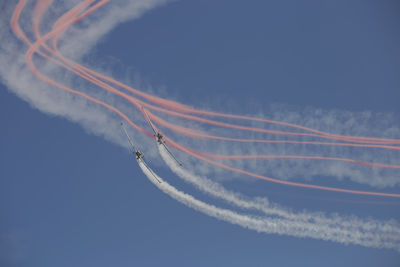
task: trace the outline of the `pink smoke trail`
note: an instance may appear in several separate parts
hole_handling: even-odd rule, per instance
[[[287,185],[317,189],[340,192],[346,193],[394,197],[400,197],[400,194],[394,194],[375,192],[371,192],[352,190],[305,184],[283,181],[267,177],[242,170],[230,167],[220,163],[212,161],[196,153],[189,149],[179,145],[168,138],[166,139],[168,143],[178,149],[204,161],[219,167],[247,175],[257,178]],[[51,38],[55,31],[52,31],[36,41],[35,43],[31,45],[26,55],[27,65],[37,77],[45,82],[74,94],[82,96],[91,101],[101,105],[113,111],[126,120],[127,120],[130,125],[149,136],[153,136],[151,134],[137,126],[137,125],[130,121],[128,117],[117,109],[107,104],[76,90],[71,89],[60,84],[41,74],[34,65],[32,60],[32,56],[46,40]],[[26,2],[22,0],[16,9],[12,18],[12,26],[14,31],[21,39],[29,41],[23,33],[18,24],[18,17],[25,3]],[[64,23],[59,26],[63,31],[68,26],[77,21],[75,19]]]

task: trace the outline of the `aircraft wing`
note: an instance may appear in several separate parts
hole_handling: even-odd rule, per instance
[[[121,127],[123,128],[124,132],[128,139],[128,141],[132,149],[132,153],[135,153],[136,150],[130,137],[127,132],[126,128],[125,128],[123,123],[121,121]]]

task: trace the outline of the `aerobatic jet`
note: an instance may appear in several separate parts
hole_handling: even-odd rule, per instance
[[[136,159],[140,159],[144,157],[143,153],[141,151],[137,150],[136,152],[135,150],[136,158]]]
[[[136,150],[131,139],[126,130],[123,123],[121,121],[121,126],[124,132],[128,139],[130,145],[132,149],[132,153],[135,154],[137,161],[143,163],[146,168],[151,172],[153,176],[157,181],[157,182],[161,183],[161,182],[156,176],[153,172],[148,166],[146,162],[143,160],[144,156],[144,155],[140,150]]]
[[[163,135],[159,132],[157,132],[155,136],[157,138],[157,142],[160,144],[164,144],[165,142],[163,139]],[[154,127],[153,130],[154,132]]]
[[[164,136],[159,132],[161,131],[156,131],[156,130],[153,124],[148,116],[147,112],[143,109],[143,112],[144,110],[146,120],[151,127],[153,131],[157,141],[159,144],[164,146],[164,147],[174,160],[181,166],[182,166],[182,162],[181,164],[177,159],[172,153],[169,149],[165,142]]]

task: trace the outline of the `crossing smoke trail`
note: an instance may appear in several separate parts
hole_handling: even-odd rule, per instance
[[[363,183],[367,183],[373,185],[388,186],[392,186],[398,183],[400,181],[394,177],[397,177],[389,174],[391,173],[385,175],[390,177],[388,177],[380,179],[374,179],[371,181],[366,180],[368,181],[363,180],[363,177],[368,177],[368,176],[360,174],[358,170],[355,172],[342,167],[333,166],[330,168],[326,168],[325,164],[316,164],[312,170],[318,174],[324,174],[323,171],[332,171],[330,172],[335,171],[336,173],[331,173],[334,175],[338,172],[338,171],[342,173],[341,176],[344,173],[352,179],[356,181],[360,181]],[[273,167],[269,161],[268,165],[269,169],[276,170],[288,170],[295,169],[297,173],[302,169],[297,166],[295,166],[299,168],[270,168]],[[130,99],[132,99],[132,97],[126,96],[119,92],[114,89],[110,89],[109,85],[108,87],[103,87],[106,89],[112,92],[117,93],[125,98]],[[379,170],[377,171],[380,173],[375,173],[377,174],[372,177],[379,177],[385,173],[382,174],[383,171]],[[383,142],[389,143],[394,141],[387,139],[384,140],[386,141],[374,141],[378,143]],[[158,110],[162,110],[156,107],[150,107],[152,108],[156,108]],[[349,144],[352,146],[358,145],[356,144]],[[141,102],[141,104],[146,105],[148,104]],[[136,100],[131,103],[135,103],[137,104]],[[233,115],[223,115],[226,116],[235,116]],[[185,115],[179,114],[186,117],[188,116],[186,115]],[[178,113],[174,112],[172,112],[176,115]],[[377,172],[375,168],[373,172]],[[279,176],[286,176],[284,175],[276,175]],[[163,110],[166,112],[170,112],[172,111],[167,111]],[[194,116],[190,116],[191,119]],[[396,150],[399,147],[395,147]],[[217,149],[221,150],[220,147]],[[96,84],[100,86],[97,82]],[[158,100],[156,101],[160,101],[162,100]],[[295,127],[299,127],[301,126],[297,126]],[[315,132],[315,130],[311,131]],[[358,137],[356,138],[360,138],[362,137]],[[369,143],[370,141],[366,142]],[[305,169],[308,170],[309,168]],[[324,135],[326,135],[325,132]],[[370,140],[370,138],[367,139]],[[270,150],[270,148],[267,149]],[[339,174],[338,177],[340,177]],[[348,138],[350,137],[345,137]],[[351,137],[354,138],[356,137]],[[390,140],[388,141],[385,140]],[[381,164],[376,164],[379,165]]]
[[[28,41],[26,41],[30,47],[25,57],[28,66],[33,73],[40,79],[47,83],[64,90],[70,93],[78,95],[103,106],[115,112],[126,120],[127,118],[118,110],[112,106],[97,100],[87,95],[80,92],[64,86],[45,76],[38,70],[33,62],[32,57],[36,50],[42,45],[48,50],[45,44],[46,40],[53,38],[57,34],[64,31],[68,27],[79,20],[92,12],[103,4],[108,2],[104,0],[93,6],[81,16],[76,18],[72,17],[60,25],[60,19],[54,24],[59,26],[55,28],[44,36],[39,38],[36,42],[32,44]],[[198,155],[199,153],[194,152],[187,148],[170,141],[175,147],[195,157],[218,167],[233,171],[240,174],[244,174],[252,177],[282,184],[300,187],[356,194],[371,195],[393,197],[400,197],[399,194],[384,193],[352,190],[306,184],[302,183],[284,181],[260,175],[212,161],[208,159]],[[217,122],[183,114],[156,107],[125,94],[108,85],[104,84],[89,74],[82,75],[72,70],[77,75],[94,83],[104,89],[115,94],[123,97],[137,107],[142,110],[141,105],[170,114],[173,114],[199,121],[204,121],[211,124],[225,126],[234,129],[242,129],[260,131],[264,129],[252,128]],[[12,21],[12,27],[15,33],[23,40],[28,40],[18,26],[18,19],[19,13],[23,6],[23,4],[16,9]],[[305,135],[301,133],[297,133],[265,130],[265,131],[275,133],[279,135]],[[131,121],[131,125],[139,131],[148,135],[148,133]],[[370,143],[371,138],[357,137],[350,138],[360,138],[360,142]],[[388,143],[397,142],[397,140],[385,139],[378,139],[382,142]],[[335,135],[334,139],[340,139],[345,140],[350,137],[336,137]],[[91,0],[85,0],[82,4],[94,2]],[[48,56],[39,51],[37,51],[47,59]],[[37,25],[37,18],[35,18],[35,25]],[[369,141],[361,141],[367,139]],[[24,3],[23,0],[19,3]],[[37,32],[37,37],[40,37]],[[324,159],[329,159],[325,157]]]
[[[323,224],[307,221],[296,220],[296,218],[284,218],[260,216],[254,216],[243,214],[226,209],[219,208],[201,201],[188,194],[178,190],[166,182],[153,171],[148,169],[140,158],[138,163],[143,172],[151,182],[167,195],[187,206],[193,209],[206,214],[212,217],[259,232],[274,234],[288,235],[300,237],[307,237],[337,242],[344,244],[355,244],[368,247],[385,248],[395,249],[400,252],[400,230],[399,226],[395,224],[370,221],[354,223],[358,220],[347,220],[343,218],[339,219],[334,225]]]
[[[74,22],[81,18],[86,18],[86,12],[109,1],[99,1],[85,0],[80,8],[60,15],[49,32],[41,36],[40,31],[41,18],[51,1],[40,1],[34,12],[33,23],[35,41],[31,42],[23,33],[29,25],[25,22],[20,29],[18,16],[11,22],[14,33],[30,47],[24,58],[26,48],[12,42],[1,44],[1,49],[7,53],[0,56],[8,65],[0,64],[0,76],[14,92],[31,102],[37,107],[51,113],[59,114],[84,124],[93,131],[99,132],[112,141],[119,143],[118,131],[109,125],[119,125],[120,116],[137,130],[148,136],[153,136],[144,128],[149,126],[145,123],[137,122],[143,114],[143,107],[162,114],[159,118],[149,112],[152,119],[158,124],[171,130],[170,134],[180,140],[179,145],[168,138],[170,144],[202,162],[211,163],[210,158],[217,158],[216,152],[224,151],[227,157],[242,157],[247,148],[245,146],[219,145],[212,144],[203,146],[204,152],[193,152],[196,146],[202,146],[201,137],[220,141],[249,142],[254,140],[245,140],[249,134],[265,134],[281,136],[310,137],[338,141],[342,143],[330,143],[305,139],[291,140],[264,140],[276,144],[280,142],[329,146],[357,147],[390,150],[399,150],[399,140],[393,139],[399,131],[395,126],[382,134],[385,138],[348,136],[343,129],[336,131],[341,134],[333,134],[312,128],[322,129],[321,121],[331,121],[332,125],[338,126],[341,122],[331,119],[340,113],[335,112],[330,116],[322,117],[316,126],[312,115],[302,117],[312,121],[302,123],[308,127],[299,125],[300,119],[283,112],[279,114],[292,123],[198,110],[188,106],[140,92],[109,77],[95,72],[65,57],[62,53],[71,54],[72,48],[69,41],[64,43],[68,46],[57,47],[57,41],[68,28],[72,29],[72,36],[84,36],[82,42],[76,42],[84,48],[78,50],[78,58],[93,45],[95,41],[123,20],[139,16],[144,11],[165,1],[135,1],[135,4],[126,3],[131,9],[119,6],[89,22],[83,27],[73,27]],[[269,202],[266,198],[250,199],[226,189],[211,180],[199,177],[171,164],[162,147],[159,148],[161,155],[170,167],[181,177],[192,182],[201,190],[244,209],[262,211],[266,216],[260,217],[240,214],[230,210],[222,209],[195,199],[191,196],[177,190],[166,182],[157,186],[167,194],[188,206],[212,216],[256,231],[322,239],[343,243],[351,243],[367,246],[399,249],[399,225],[395,222],[385,222],[336,216],[326,217],[318,213],[294,213]],[[369,154],[360,151],[361,159],[346,161],[380,169],[396,169],[399,164],[393,156],[380,157],[376,151]],[[205,118],[197,115],[252,121],[272,124],[302,130],[296,133],[280,129],[268,129]],[[399,178],[390,179],[392,172],[382,172],[372,175],[372,179],[359,181],[375,186],[394,186],[400,182]],[[308,176],[312,170],[321,169],[315,174],[327,173],[338,176],[337,168],[330,169],[319,163],[310,168],[284,168],[271,165],[265,165],[272,170],[294,170],[297,174],[302,171]],[[63,85],[57,81],[64,80],[62,75],[53,71],[53,66],[59,66],[56,71],[68,71],[96,86],[88,88],[80,87],[76,89],[76,80],[66,81],[70,86]],[[263,151],[280,152],[274,147],[260,147],[256,149],[250,148],[254,155],[261,158]],[[215,133],[207,127],[203,131],[202,126],[191,127],[194,122],[228,129]],[[355,134],[362,135],[376,134],[366,122],[366,127]],[[34,75],[52,86],[46,88],[27,72],[26,63]],[[356,181],[366,173],[370,174],[370,169],[366,169],[357,175],[351,171],[347,171]],[[55,87],[87,99],[83,101],[68,94],[60,94]],[[399,198],[399,194],[365,192],[363,193]],[[6,40],[12,40],[7,31],[0,29],[0,36]],[[179,117],[178,127],[164,120],[166,114],[171,121]],[[285,147],[285,152],[299,155],[302,149],[296,148],[290,150]],[[146,153],[151,146],[147,142],[149,138],[143,138],[142,148],[146,148]],[[27,1],[21,0],[16,10],[20,12]],[[392,124],[390,116],[385,116],[383,123]],[[217,162],[215,168],[205,167],[212,171],[216,170],[223,165]],[[115,113],[106,112],[90,102],[97,104]],[[351,114],[348,121],[356,121],[360,118]],[[323,151],[343,155],[342,150]],[[359,193],[359,191],[335,189],[337,191]],[[381,159],[388,163],[374,163],[375,158]],[[317,155],[304,157],[324,159],[329,159]],[[201,172],[205,169],[201,164],[194,164],[191,168],[197,165]],[[182,134],[191,138],[189,142],[183,141]],[[249,166],[242,161],[234,165],[243,164],[244,169]],[[256,165],[257,173],[265,170]],[[33,57],[37,54],[42,57],[41,61]],[[140,112],[132,112],[132,107],[137,108]],[[226,165],[226,169],[239,170]],[[47,46],[48,41],[52,41],[52,47]],[[5,20],[8,16],[1,16],[0,20]],[[139,165],[143,170],[143,165],[139,160]],[[374,127],[380,131],[383,127]],[[242,174],[251,173],[243,170]],[[230,137],[232,131],[236,136]],[[329,157],[336,160],[339,157]],[[98,91],[99,87],[105,91]],[[287,184],[301,184],[283,182]]]

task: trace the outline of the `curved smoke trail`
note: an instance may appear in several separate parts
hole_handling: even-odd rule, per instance
[[[37,39],[29,49],[25,59],[26,47],[21,46],[10,34],[8,29],[0,28],[0,35],[4,41],[0,46],[0,68],[0,75],[9,88],[23,98],[42,110],[70,118],[116,142],[121,143],[117,128],[120,122],[117,117],[93,105],[89,101],[97,103],[113,111],[128,121],[131,117],[138,121],[143,114],[132,112],[132,106],[123,100],[127,99],[137,106],[141,105],[159,112],[179,117],[171,119],[173,123],[168,124],[161,118],[156,122],[167,128],[174,124],[179,126],[169,128],[176,132],[167,132],[184,147],[208,151],[224,151],[226,155],[258,154],[263,151],[268,151],[276,155],[286,153],[296,155],[303,154],[303,147],[286,147],[282,149],[275,146],[233,146],[229,143],[216,144],[210,140],[206,146],[199,139],[184,140],[180,133],[192,137],[202,132],[208,134],[197,137],[210,139],[225,136],[223,141],[234,141],[226,139],[240,139],[249,138],[248,132],[235,131],[231,138],[231,130],[211,129],[197,125],[193,127],[187,120],[243,131],[253,131],[250,137],[260,138],[260,134],[274,134],[287,135],[280,129],[261,129],[251,126],[238,125],[197,117],[192,114],[249,120],[249,116],[242,116],[195,110],[182,104],[177,106],[174,102],[151,96],[146,99],[164,108],[152,106],[120,91],[102,81],[117,84],[106,76],[94,72],[64,57],[61,53],[82,55],[102,36],[123,20],[137,17],[144,11],[160,4],[165,1],[143,1],[127,2],[128,8],[116,4],[101,16],[89,20],[84,27],[74,26],[68,36],[82,36],[76,47],[65,41],[59,52],[55,41],[63,31],[50,33],[54,29],[78,15],[62,17],[57,21],[49,33],[53,34],[53,48],[54,56],[66,63],[75,74],[81,73],[85,79],[110,93],[99,92],[83,86],[73,92],[79,95],[89,94],[88,101],[77,99],[38,82],[29,72],[26,66],[26,62],[36,75],[52,85],[64,89],[69,87],[51,81],[64,80],[64,69],[53,69],[54,65],[45,60],[40,61],[40,71],[34,66],[32,58],[35,53],[43,54],[46,50],[46,39],[49,35],[39,36],[40,16],[44,14],[46,6],[39,6],[34,15],[34,34]],[[171,164],[167,158],[163,147],[159,147],[161,155],[166,162],[178,175],[196,185],[200,190],[247,210],[257,210],[263,212],[263,216],[254,216],[216,207],[198,200],[193,197],[178,190],[165,182],[157,185],[162,191],[188,206],[214,217],[261,232],[291,235],[301,237],[308,237],[373,247],[381,247],[399,249],[399,225],[395,222],[386,222],[338,216],[326,216],[319,213],[295,213],[271,203],[265,198],[251,199],[226,189],[209,179],[199,177]],[[327,113],[318,120],[313,113],[302,117],[282,111],[272,114],[270,118],[285,117],[286,123],[275,120],[280,126],[291,127],[303,124],[299,129],[313,133],[288,135],[303,135],[343,141],[353,141],[358,143],[342,145],[367,148],[388,148],[390,144],[395,144],[389,149],[398,150],[398,140],[389,139],[398,137],[398,127],[390,127],[393,123],[389,115],[384,116],[383,127],[373,127],[368,116],[362,121],[364,114],[344,113],[348,116],[338,116],[339,112]],[[397,186],[400,180],[392,171],[362,166],[355,168],[331,163],[315,164],[310,167],[274,165],[273,160],[261,167],[257,165],[252,167],[261,173],[267,169],[277,172],[274,176],[291,178],[291,174],[309,176],[327,174],[340,178],[349,177],[354,181],[378,187]],[[323,149],[322,152],[358,156],[357,162],[370,162],[371,166],[395,166],[398,162],[394,153],[383,156],[376,151],[370,154],[362,152],[355,155],[353,150],[344,150],[345,148]],[[382,134],[386,138],[359,137],[349,136],[346,131],[347,121],[338,121],[335,117],[345,118],[349,121],[356,121],[365,127],[357,127],[353,134],[363,136]],[[218,168],[205,167],[200,164],[192,164],[190,169],[211,173]],[[10,5],[2,9],[5,15],[0,17],[2,22],[9,18],[6,10],[11,10]],[[302,145],[324,143],[299,139],[298,143]],[[22,23],[21,33],[29,27],[31,23],[21,19]],[[334,135],[322,130],[336,126]],[[149,139],[143,138],[143,147],[150,148]],[[259,122],[272,122],[272,120],[250,118]],[[142,162],[139,159],[139,165],[150,179]],[[71,79],[65,83],[76,85],[76,81]],[[245,167],[249,167],[248,162],[238,162]],[[276,144],[283,140],[267,140]],[[51,79],[46,78],[41,72],[46,72]],[[127,86],[116,84],[129,91]],[[310,154],[309,158],[319,158]],[[376,162],[377,159],[388,163]],[[58,10],[51,10],[58,14]],[[155,116],[151,114],[153,121]],[[387,131],[381,131],[386,127]]]

